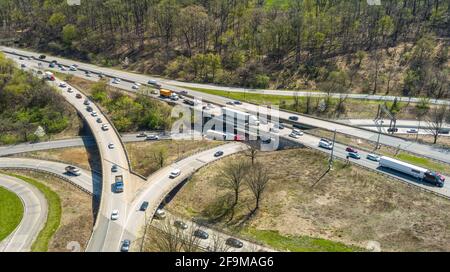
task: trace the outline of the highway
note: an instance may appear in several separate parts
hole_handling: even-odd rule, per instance
[[[23,153],[39,151],[55,149],[64,148],[85,146],[86,147],[95,147],[96,143],[95,138],[87,136],[85,137],[76,137],[71,139],[57,140],[34,143],[24,143],[13,145],[0,146],[0,157]],[[122,134],[121,138],[124,143],[141,142],[146,141],[146,137],[137,137],[138,133]],[[162,140],[171,138],[173,134],[172,135],[166,134],[159,132],[148,132],[148,134],[159,135],[160,139]],[[189,137],[178,134],[176,135],[177,139]]]
[[[201,168],[208,164],[226,156],[245,150],[245,145],[238,143],[233,143],[217,147],[197,154],[182,160],[172,165],[159,170],[149,177],[145,186],[139,190],[134,200],[130,205],[130,212],[127,219],[127,231],[124,238],[134,241],[139,241],[143,235],[142,231],[146,221],[149,222],[160,205],[169,193],[180,184]],[[181,170],[181,174],[175,178],[169,178],[170,172],[175,169]],[[145,201],[150,202],[146,212],[140,211],[140,206]],[[219,158],[215,157],[213,154],[220,150],[225,154]],[[139,244],[132,243],[134,251],[139,249]],[[246,251],[250,250],[249,245],[245,245],[241,250]]]
[[[88,70],[95,72],[101,72],[108,75],[121,78],[126,74],[126,78],[133,78],[133,81],[146,82],[150,79],[153,79],[165,85],[180,86],[180,87],[206,89],[213,90],[218,90],[228,92],[236,92],[252,94],[271,95],[284,96],[291,97],[295,94],[301,97],[311,96],[314,97],[323,97],[327,95],[326,93],[318,91],[304,91],[282,90],[260,89],[256,89],[236,87],[229,87],[210,84],[192,83],[181,81],[167,79],[158,77],[141,75],[125,72],[103,67],[99,67],[91,64],[81,62],[53,56],[48,56],[46,60],[48,61],[55,60],[68,66],[74,64],[84,67]],[[384,101],[393,101],[397,98],[398,102],[407,102],[416,103],[420,101],[420,98],[414,98],[394,96],[363,94],[346,94],[348,98],[361,100]],[[42,53],[28,51],[16,48],[6,47],[0,47],[0,50],[6,53],[15,53],[27,56],[38,56]],[[436,104],[445,104],[450,105],[450,101],[443,99],[431,99],[429,103]],[[338,98],[342,95],[338,93],[330,93],[330,96],[334,98]]]
[[[31,251],[31,247],[37,236],[44,226],[47,218],[47,202],[45,196],[36,188],[30,184],[17,178],[1,174],[0,175],[0,186],[16,194],[22,201],[24,208],[24,212],[23,217],[20,223],[13,233],[0,242],[0,252],[27,252]]]
[[[172,187],[176,186],[191,175],[200,168],[206,165],[206,162],[211,162],[217,160],[213,155],[217,150],[224,150],[224,156],[228,156],[240,151],[245,148],[242,144],[234,143],[212,149],[198,154],[179,162],[166,167],[153,175],[149,177],[148,181],[141,190],[136,200],[129,206],[136,210],[131,212],[127,223],[127,231],[124,237],[133,241],[133,247],[136,251],[140,248],[137,240],[142,236],[142,229],[144,228],[147,216],[147,220],[151,219],[154,215],[148,209],[146,213],[139,211],[140,204],[139,201],[153,201],[153,206],[158,207],[162,200],[170,192]],[[80,188],[84,187],[86,192],[92,194],[95,187],[92,182],[98,179],[100,183],[102,178],[93,176],[88,172],[81,169],[81,176],[77,177],[67,175],[64,169],[65,165],[57,162],[22,158],[0,158],[0,169],[24,169],[38,171],[44,171],[55,175],[63,179],[70,179],[70,183]],[[204,241],[200,241],[200,245],[205,249],[209,247],[212,248],[215,241],[211,238],[216,236],[223,241],[231,236],[223,233],[203,226],[199,226],[193,222],[185,221],[187,225],[193,228],[200,228],[209,233],[211,239]],[[244,245],[243,248],[239,249],[228,248],[228,251],[250,251],[250,252],[262,250],[267,251],[273,251],[273,250],[241,239]],[[175,168],[182,170],[183,175],[175,179],[168,179],[168,173]],[[161,220],[153,220],[152,224],[156,227],[160,228]],[[175,221],[180,219],[168,213],[168,220]],[[2,186],[1,178],[0,174],[0,186]],[[158,190],[153,191],[157,186]],[[17,240],[22,236],[17,236]]]
[[[340,133],[365,140],[376,142],[378,138],[378,132],[369,129],[365,129],[350,125],[344,124],[334,121],[283,111],[275,111],[269,112],[265,109],[252,104],[247,103],[231,106],[225,103],[233,101],[223,97],[185,89],[172,85],[163,85],[163,87],[177,92],[186,91],[189,96],[193,96],[221,106],[225,106],[252,113],[259,112],[260,115],[274,114],[278,115],[280,121],[289,121],[290,116],[294,116],[300,120],[293,122],[301,125],[320,128]],[[117,84],[110,83],[111,85],[133,92],[137,92],[132,87],[135,82],[144,84],[151,78],[147,76],[100,67],[94,65],[81,63],[65,59],[49,56],[46,61],[55,60],[65,65],[79,64],[79,71],[73,72],[67,72],[86,79],[93,80],[98,80],[97,76],[93,75],[86,77],[83,70],[88,70],[94,73],[102,73],[108,76],[122,78],[121,82]],[[379,138],[380,144],[404,150],[414,154],[440,161],[450,164],[450,150],[406,140],[391,135],[383,134]],[[30,66],[38,67],[35,60],[18,60],[18,55],[6,54],[20,63],[25,63]],[[32,53],[21,50],[14,49],[13,51],[27,56],[36,56],[37,53]],[[44,66],[43,69],[49,69]],[[3,49],[9,52],[7,49]]]
[[[13,158],[10,157],[6,158],[0,158],[0,169],[12,169],[27,170],[31,169],[37,171],[54,174],[77,186],[85,192],[92,193],[99,196],[102,192],[98,191],[101,186],[102,179],[100,175],[94,172],[90,172],[86,170],[80,168],[81,176],[76,176],[66,173],[65,167],[68,165],[62,163],[49,161],[25,158]]]
[[[109,124],[109,128],[106,132],[102,129],[102,125],[97,122],[97,118],[101,118],[104,124],[108,123],[106,118],[95,104],[91,102],[90,106],[97,114],[96,118],[86,110],[86,105],[84,105],[85,96],[72,86],[67,85],[67,87],[59,88],[60,80],[52,82],[56,87],[60,89],[63,96],[70,104],[74,106],[89,126],[96,141],[101,156],[102,172],[102,184],[101,201],[92,236],[87,247],[87,251],[101,252],[105,251],[110,252],[118,251],[120,247],[121,239],[124,229],[124,223],[121,219],[114,221],[110,219],[112,211],[116,209],[122,214],[126,214],[128,199],[132,197],[133,192],[127,188],[120,194],[113,193],[113,184],[116,176],[111,173],[111,167],[118,164],[120,172],[115,175],[123,175],[124,180],[127,185],[132,186],[131,176],[127,157],[119,136],[113,128],[113,124]],[[67,88],[71,88],[73,92],[69,92]],[[76,97],[77,94],[82,96],[79,98]],[[109,147],[114,144],[114,148]]]
[[[95,235],[95,229],[92,241],[96,237],[101,237],[94,244],[92,251],[116,251],[119,247],[120,241],[111,242],[106,246],[101,243],[107,244],[107,236],[112,233],[122,240],[128,238],[138,237],[139,221],[143,221],[145,217],[142,213],[138,213],[136,207],[141,204],[143,199],[149,199],[151,203],[158,203],[150,206],[149,210],[154,212],[156,210],[155,205],[159,205],[161,199],[156,201],[159,195],[164,197],[162,192],[166,190],[166,185],[160,187],[159,183],[150,182],[148,188],[138,192],[138,195],[129,206],[124,209],[129,209],[129,213],[125,212],[127,219],[123,222],[122,216],[118,223],[110,223],[108,212],[104,213],[102,227],[100,233],[106,233],[105,236],[100,235]],[[339,124],[331,121],[319,119],[307,116],[295,115],[300,118],[300,123],[306,125],[328,129],[334,129],[338,132],[373,141],[378,137],[378,133],[343,124]],[[447,151],[433,148],[431,146],[412,143],[398,138],[387,135],[382,135],[380,139],[380,143],[395,147],[400,146],[402,149],[446,162],[450,161]],[[352,162],[375,171],[379,171],[421,188],[435,193],[439,195],[449,197],[450,195],[449,185],[446,183],[444,188],[437,188],[395,173],[390,172],[383,169],[378,169],[378,163],[372,162],[365,159],[367,153],[360,151],[362,158],[361,160],[352,160]],[[189,90],[189,95],[200,95],[203,99],[219,105],[225,105],[229,100],[222,97],[207,95]],[[313,148],[318,149],[318,138],[308,135],[303,135],[301,139],[295,140]],[[336,143],[335,156],[343,159],[346,157],[345,146]],[[231,106],[244,111],[254,112],[258,109],[253,105],[244,103],[240,105]],[[133,92],[132,82],[123,81],[119,84],[115,84],[119,87]],[[280,112],[280,120],[288,120],[293,114],[286,112]],[[280,136],[287,138],[289,134],[288,128],[280,132]],[[116,199],[113,203],[119,203],[123,206],[126,206],[126,202],[121,202]],[[177,91],[182,90],[176,87],[170,87]],[[103,165],[103,173],[106,173],[104,163]],[[103,186],[103,195],[106,187]],[[76,76],[85,77],[82,74]],[[101,155],[104,161],[105,156]],[[328,152],[326,149],[321,151]],[[97,221],[101,220],[100,216]],[[162,175],[159,179],[163,179]],[[103,184],[106,184],[104,179]],[[124,231],[126,225],[126,231]]]

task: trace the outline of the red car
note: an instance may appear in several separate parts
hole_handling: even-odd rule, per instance
[[[346,150],[347,152],[352,153],[357,153],[359,152],[355,149],[351,147],[347,147]]]

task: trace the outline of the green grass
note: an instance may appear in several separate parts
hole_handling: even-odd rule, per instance
[[[429,159],[415,156],[410,154],[404,153],[400,153],[395,157],[400,160],[419,166],[432,170],[449,174],[450,172],[450,165],[447,165],[440,163],[435,162]]]
[[[342,243],[324,239],[316,238],[305,236],[283,236],[277,231],[264,230],[248,229],[247,234],[252,237],[252,238],[265,243],[270,246],[274,248],[282,251],[301,252],[347,252],[362,251],[364,250],[355,246],[349,246]]]
[[[1,187],[0,188],[0,242],[13,232],[20,223],[22,219],[23,215],[24,209],[21,199],[16,195],[12,192]]]
[[[48,245],[50,240],[58,228],[60,224],[61,216],[61,204],[59,196],[53,191],[48,187],[41,183],[33,179],[26,177],[13,174],[9,174],[12,176],[20,179],[31,184],[41,191],[44,195],[47,201],[48,205],[47,221],[44,227],[39,234],[32,246],[31,249],[34,252],[44,252],[48,251]]]

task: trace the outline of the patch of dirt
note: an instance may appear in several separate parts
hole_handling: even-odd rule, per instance
[[[148,176],[160,168],[155,157],[163,149],[165,159],[164,166],[169,165],[178,160],[185,158],[194,154],[223,144],[223,142],[209,141],[202,141],[182,140],[178,141],[168,140],[163,140],[159,141],[154,141],[130,143],[125,144],[129,154],[133,170],[144,176]]]
[[[242,229],[249,227],[261,230],[274,230],[286,235],[305,235],[337,241],[350,245],[365,247],[370,240],[379,242],[383,251],[450,251],[450,234],[448,230],[450,223],[450,201],[377,174],[355,166],[347,166],[338,162],[335,170],[326,175],[318,184],[313,185],[326,169],[327,156],[311,149],[299,149],[262,153],[258,154],[258,161],[263,162],[269,170],[271,180],[263,197],[260,210]],[[222,160],[201,169],[166,207],[173,212],[189,218],[195,217],[204,220],[220,228],[231,230],[241,230],[240,224],[243,217],[248,214],[254,203],[248,188],[244,189],[233,220],[228,222],[228,217],[215,222],[210,213],[230,192],[217,186],[218,174],[221,168],[230,161],[249,159],[240,154]]]

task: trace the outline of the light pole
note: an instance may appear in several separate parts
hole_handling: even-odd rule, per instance
[[[376,145],[375,150],[379,149],[379,145],[381,133],[382,126],[384,122],[383,120],[377,120],[376,122],[378,129],[378,134],[377,141]],[[378,123],[379,121],[379,125]]]
[[[330,156],[329,163],[329,170],[331,170],[332,169],[333,161],[334,150],[336,137],[336,130],[334,130],[333,142]]]
[[[418,118],[418,126],[416,136],[416,142],[418,142],[419,133],[420,129],[421,122],[421,118]]]
[[[145,224],[144,228],[144,232],[141,243],[140,248],[140,252],[143,252],[144,243],[147,230],[148,226],[147,217],[147,209],[144,213],[144,224]]]

